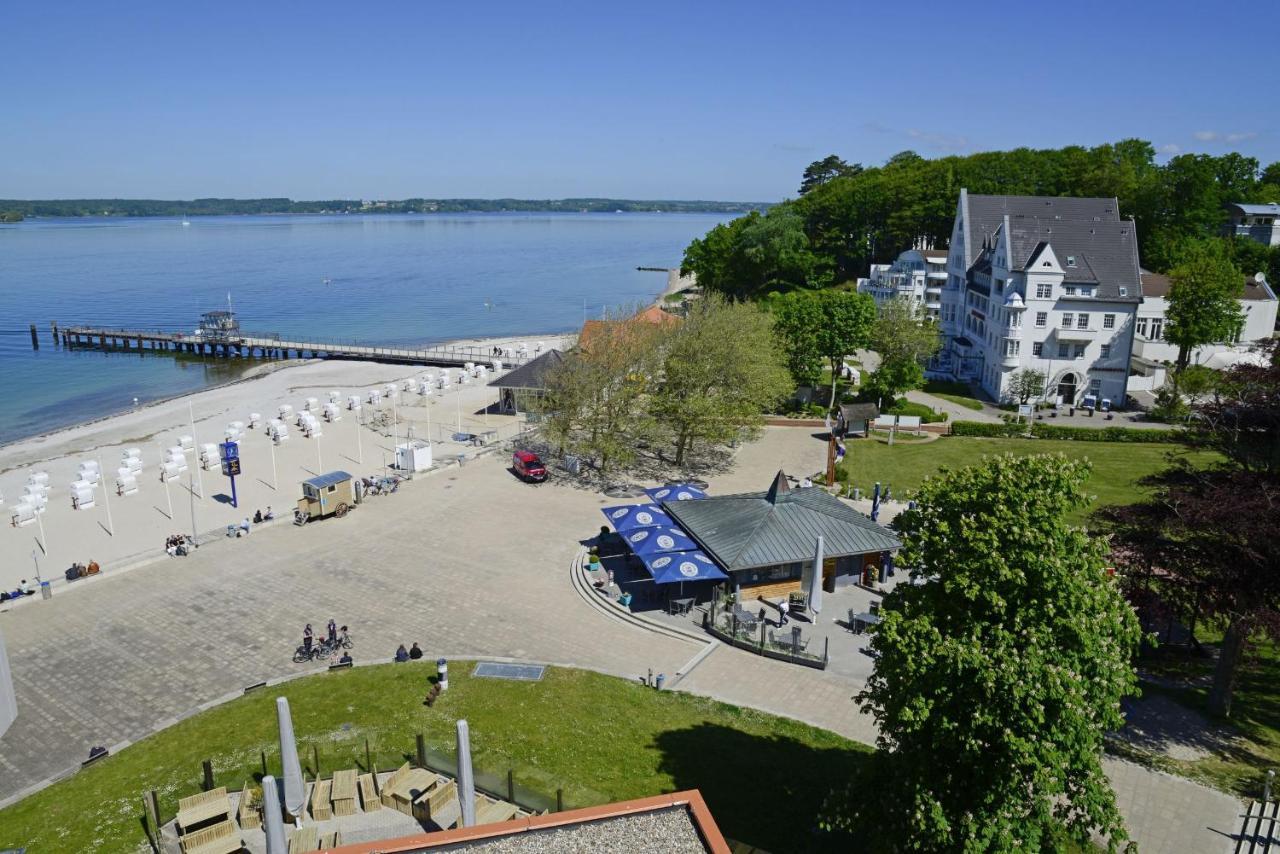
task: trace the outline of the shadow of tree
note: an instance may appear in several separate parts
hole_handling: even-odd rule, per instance
[[[833,817],[827,814],[836,798],[828,797],[849,787],[870,767],[871,751],[840,746],[818,747],[785,735],[758,735],[705,722],[685,729],[664,731],[655,738],[653,747],[662,753],[659,768],[671,777],[676,790],[699,789],[725,836],[777,854],[788,852],[852,851],[857,849],[850,837],[822,831],[819,825]]]

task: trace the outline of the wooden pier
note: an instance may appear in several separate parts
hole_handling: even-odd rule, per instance
[[[203,334],[99,327],[79,325],[61,326],[55,322],[51,325],[54,342],[68,348],[165,353],[184,353],[224,358],[299,359],[314,358],[380,362],[443,367],[462,367],[468,362],[489,364],[495,359],[503,360],[504,366],[517,367],[539,354],[531,352],[497,355],[491,348],[470,346],[437,346],[421,348],[378,347],[351,342],[294,340],[271,334],[242,333],[214,336]],[[33,347],[37,345],[33,324]]]

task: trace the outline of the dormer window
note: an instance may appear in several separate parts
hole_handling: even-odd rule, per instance
[[[1068,255],[1066,260],[1067,266],[1072,268],[1076,267],[1076,258],[1072,255]]]
[[[1127,287],[1123,286],[1119,286],[1118,292],[1120,297],[1127,297]]]

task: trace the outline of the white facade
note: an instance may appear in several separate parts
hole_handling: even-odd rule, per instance
[[[919,306],[924,315],[935,320],[939,318],[941,307],[941,294],[947,280],[947,251],[911,249],[902,252],[892,264],[871,264],[870,277],[858,279],[858,291],[872,296],[879,307],[889,300],[898,298],[909,299]]]
[[[1244,321],[1240,336],[1233,341],[1215,343],[1198,348],[1191,355],[1191,364],[1208,364],[1216,355],[1245,353],[1257,342],[1271,338],[1275,331],[1278,303],[1276,293],[1261,273],[1246,280],[1243,296],[1238,301]],[[1133,356],[1150,365],[1175,362],[1179,348],[1165,340],[1163,335],[1168,305],[1167,295],[1170,283],[1165,276],[1143,272],[1144,297],[1136,316]]]
[[[961,190],[947,266],[948,280],[940,301],[943,349],[931,368],[961,380],[974,381],[996,400],[1011,401],[1010,382],[1015,371],[1030,367],[1046,376],[1045,400],[1079,405],[1087,394],[1110,401],[1113,408],[1125,405],[1135,313],[1142,294],[1133,224],[1119,220],[1115,199],[1055,199],[1035,197],[971,196]]]
[[[1246,237],[1268,246],[1280,246],[1280,203],[1270,202],[1265,204],[1250,204],[1232,203],[1227,206],[1230,219],[1227,228],[1227,234]]]

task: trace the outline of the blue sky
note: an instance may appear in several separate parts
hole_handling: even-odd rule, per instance
[[[926,156],[1010,147],[1100,143],[1138,135],[1166,152],[1238,150],[1268,163],[1280,159],[1280,94],[1274,86],[1280,3],[1253,3],[1228,15],[1199,2],[964,3],[642,3],[230,2],[217,3],[9,3],[0,26],[0,197],[243,197],[342,198],[596,196],[773,201],[793,194],[804,165],[829,153],[872,165],[907,147]]]

